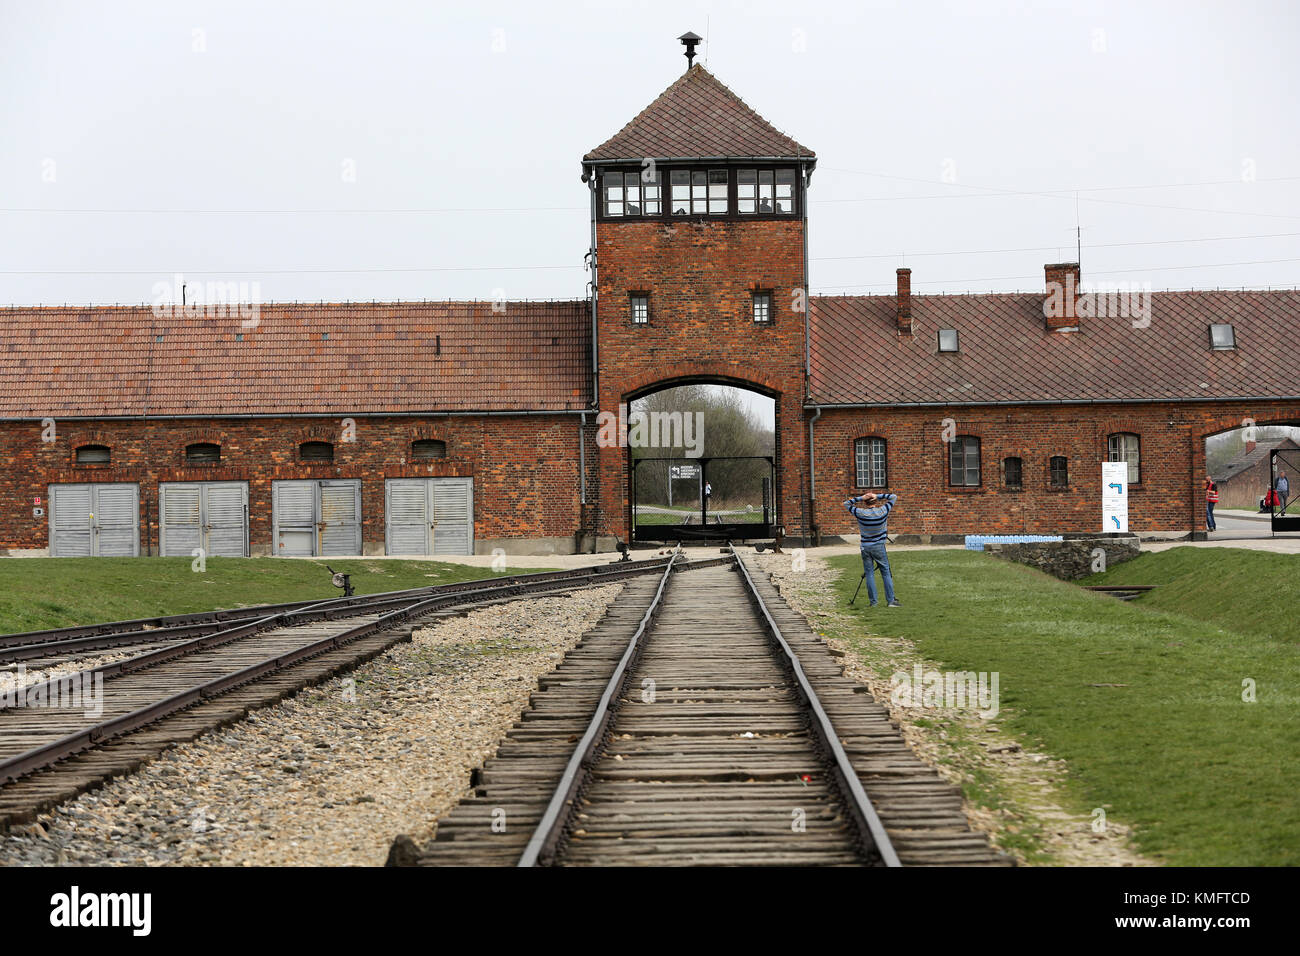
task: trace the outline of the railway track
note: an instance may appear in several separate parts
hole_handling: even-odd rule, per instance
[[[176,621],[182,627],[203,626],[202,634],[90,670],[59,676],[21,688],[21,697],[0,708],[0,828],[20,822],[118,774],[128,772],[172,746],[366,660],[410,636],[416,622],[534,595],[554,594],[658,572],[674,560],[669,558],[385,593],[280,609],[261,608],[258,615],[207,621]],[[120,622],[116,634],[129,634],[138,622]]]
[[[825,644],[734,549],[724,566],[680,569],[674,562],[657,578],[630,582],[613,609],[541,684],[520,721],[470,782],[475,792],[439,821],[435,840],[422,849],[399,836],[389,857],[392,865],[1006,865],[1011,861],[970,830],[962,810],[960,792],[915,758],[882,706],[846,677]]]
[[[249,606],[242,608],[128,620],[6,634],[0,634],[0,664],[57,657],[69,658],[98,651],[115,651],[124,647],[191,639],[262,619],[272,615],[311,607],[340,609],[371,606],[374,602],[388,600],[396,608],[409,598],[469,591],[482,586],[483,581],[467,581],[450,584],[341,598]],[[523,584],[590,579],[612,572],[597,566],[565,571],[532,573],[490,579],[499,584]],[[664,564],[663,558],[620,563],[624,571],[653,570]]]

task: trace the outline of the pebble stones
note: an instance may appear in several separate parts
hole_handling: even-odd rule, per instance
[[[466,793],[470,772],[488,756],[525,706],[539,676],[551,671],[584,632],[596,624],[624,586],[616,583],[555,597],[520,600],[438,622],[365,665],[171,751],[150,764],[0,836],[0,865],[383,865],[395,835],[405,832],[421,843],[431,835],[436,820]]]

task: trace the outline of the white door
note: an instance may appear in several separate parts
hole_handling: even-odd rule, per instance
[[[139,512],[138,485],[131,483],[106,483],[102,484],[54,485],[49,487],[50,507],[50,554],[56,557],[91,556],[139,556]]]
[[[208,556],[242,557],[246,555],[248,490],[245,482],[182,482],[160,484],[160,532],[161,552],[163,556],[191,556],[195,549],[203,549]]]
[[[277,481],[273,483],[273,514],[275,553],[284,556],[326,556],[357,555],[361,554],[361,520],[360,481],[356,479],[340,480]]]
[[[386,485],[386,553],[391,554],[427,555],[432,554],[473,554],[473,523],[472,478],[390,479]]]

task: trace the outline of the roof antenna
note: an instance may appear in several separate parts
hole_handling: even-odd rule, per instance
[[[696,55],[695,48],[702,38],[692,32],[688,32],[679,37],[679,41],[687,48],[684,54],[688,61],[688,72],[693,64],[693,60]]]
[[[1081,271],[1081,235],[1079,213],[1079,200],[1078,193],[1076,190],[1076,264],[1078,264]]]

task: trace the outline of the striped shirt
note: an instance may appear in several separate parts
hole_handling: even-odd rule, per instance
[[[861,534],[861,544],[865,546],[884,542],[886,538],[888,515],[897,502],[897,495],[887,494],[877,498],[875,503],[869,507],[854,507],[854,498],[844,502],[845,509],[858,520]]]

